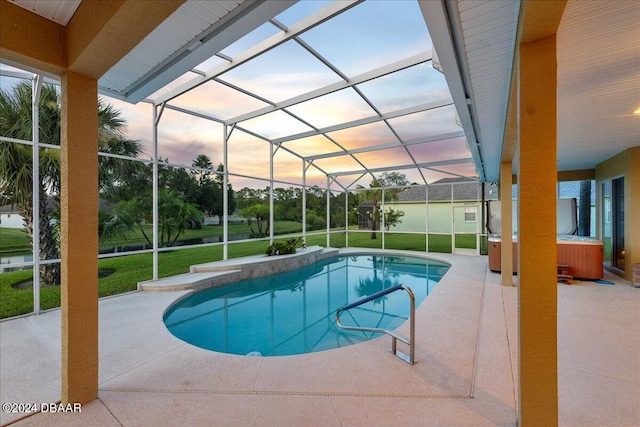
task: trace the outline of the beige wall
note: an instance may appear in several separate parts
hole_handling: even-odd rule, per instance
[[[602,216],[601,208],[602,202],[602,183],[613,178],[624,177],[625,245],[625,272],[624,276],[627,280],[631,280],[631,264],[640,262],[640,145],[626,150],[597,165],[595,169],[595,177],[597,185],[597,193],[598,207],[596,211],[597,234],[601,239],[603,233],[601,220]]]

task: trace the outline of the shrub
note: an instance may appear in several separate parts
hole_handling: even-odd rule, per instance
[[[301,239],[295,238],[291,238],[283,242],[275,242],[269,246],[265,252],[269,256],[291,254],[296,253],[296,248]]]

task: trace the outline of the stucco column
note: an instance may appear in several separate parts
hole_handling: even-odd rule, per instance
[[[61,134],[61,256],[62,260],[61,271],[62,379],[62,403],[86,403],[98,397],[98,266],[97,262],[98,248],[98,174],[97,137],[98,119],[97,96],[97,81],[72,72],[65,72],[61,78],[62,111]]]
[[[518,293],[519,315],[519,417],[521,426],[553,426],[558,424],[557,350],[557,276],[556,210],[557,152],[556,96],[557,76],[556,51],[556,35],[536,41],[520,44],[519,55],[518,95],[519,137],[518,214],[518,264],[519,282]]]
[[[513,255],[512,235],[513,231],[512,218],[512,162],[502,162],[500,168],[500,189],[501,211],[501,282],[502,286],[513,286]]]

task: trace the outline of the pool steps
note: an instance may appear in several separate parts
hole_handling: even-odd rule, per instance
[[[138,290],[157,292],[192,290],[197,291],[249,278],[260,277],[300,268],[326,258],[337,255],[340,251],[336,248],[324,248],[320,246],[311,246],[304,249],[299,249],[295,254],[274,256],[258,255],[230,259],[226,261],[219,261],[191,266],[189,273],[163,278],[156,281],[144,281],[138,283]]]

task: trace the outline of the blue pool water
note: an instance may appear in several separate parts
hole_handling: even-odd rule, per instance
[[[246,280],[196,293],[179,301],[166,312],[164,320],[169,331],[180,339],[199,347],[215,351],[243,355],[257,352],[263,356],[275,356],[308,353],[346,346],[376,337],[380,334],[340,330],[335,324],[335,313],[338,308],[371,294],[398,284],[408,285],[414,291],[417,307],[436,285],[450,266],[446,263],[418,257],[370,255],[336,257],[296,270],[271,276]],[[406,292],[398,291],[345,312],[340,316],[343,324],[395,329],[407,320],[409,315],[409,298]]]

